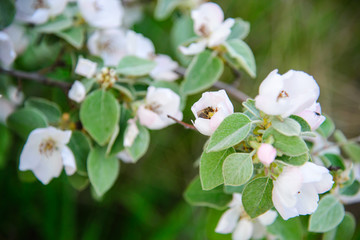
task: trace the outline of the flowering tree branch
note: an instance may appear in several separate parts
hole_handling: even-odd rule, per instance
[[[66,92],[70,89],[71,85],[70,83],[64,82],[49,78],[37,73],[31,72],[27,72],[16,70],[8,70],[6,69],[0,68],[0,73],[2,73],[21,79],[25,79],[40,83],[48,86],[52,86],[60,88]]]
[[[174,116],[167,115],[167,117],[173,120],[177,123],[183,126],[183,127],[187,129],[191,129],[196,130],[196,129],[193,125],[189,124],[188,124],[173,117]]]
[[[234,98],[239,101],[241,102],[246,101],[249,97],[248,95],[237,89],[236,88],[235,86],[230,85],[223,82],[218,81],[212,86],[215,88],[219,89],[223,89]],[[179,67],[176,71],[179,75],[184,76],[185,74],[186,69],[185,68]],[[238,77],[241,75],[236,75],[238,79]]]

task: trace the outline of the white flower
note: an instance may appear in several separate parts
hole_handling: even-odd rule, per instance
[[[126,28],[130,28],[136,23],[141,21],[143,17],[143,6],[141,5],[130,5],[125,7],[124,12],[123,22],[122,26]]]
[[[70,141],[71,135],[71,131],[62,131],[52,127],[48,127],[46,128],[39,128],[32,131],[29,136],[21,153],[19,167],[20,171],[31,170],[40,181],[44,184],[48,184],[52,178],[59,176],[64,166],[67,175],[71,175],[75,173],[76,169],[76,165],[74,156],[71,149],[65,145]]]
[[[284,220],[300,215],[312,214],[317,209],[319,198],[318,194],[324,193],[331,189],[333,184],[332,176],[326,168],[307,161],[303,166],[299,167],[288,166],[283,169],[283,171],[275,181],[272,193],[272,199],[275,207]]]
[[[134,119],[130,119],[129,118],[128,123],[125,133],[124,140],[124,147],[131,147],[133,144],[135,140],[139,133],[139,130],[136,124],[136,120]]]
[[[6,32],[2,31],[0,31],[0,64],[7,68],[8,67],[12,64],[16,57],[16,54],[14,45],[9,36]]]
[[[233,194],[233,199],[229,206],[231,208],[224,212],[224,213],[221,217],[215,230],[215,232],[219,233],[224,234],[232,233],[232,240],[247,240],[251,238],[258,239],[263,238],[266,234],[265,226],[270,225],[276,220],[277,214],[275,211],[270,210],[256,218],[251,220],[244,210],[241,199],[241,194]]]
[[[87,45],[90,52],[93,55],[101,57],[103,60],[105,65],[110,66],[116,66],[123,57],[127,55],[125,35],[124,31],[119,29],[109,29],[105,30],[100,30],[96,31],[92,34],[88,40]]]
[[[255,99],[257,108],[265,113],[269,115],[280,115],[285,118],[293,114],[298,114],[315,103],[319,96],[320,92],[319,87],[313,77],[304,72],[300,71],[290,70],[283,75],[278,74],[278,70],[276,69],[269,74],[261,84],[259,90],[259,94]]]
[[[142,35],[131,30],[126,31],[126,55],[131,55],[146,59],[150,59],[153,58],[155,50],[154,46],[150,39],[147,38]]]
[[[325,120],[326,119],[325,116],[321,115],[321,107],[319,103],[315,103],[314,101],[314,104],[304,110],[296,115],[297,115],[303,118],[310,126],[312,131],[315,131]]]
[[[15,111],[16,107],[22,103],[24,99],[24,94],[15,87],[14,86],[10,86],[7,90],[7,100],[3,95],[0,99],[0,122],[6,123],[5,122],[6,120],[9,115]]]
[[[261,162],[266,166],[268,166],[275,160],[276,154],[277,153],[275,148],[270,144],[264,143],[262,143],[257,151],[257,155],[260,161]]]
[[[134,163],[134,160],[129,154],[126,150],[122,150],[124,151],[119,152],[116,156],[125,163]]]
[[[208,136],[212,135],[213,133],[224,119],[229,115],[231,115],[234,111],[233,106],[225,91],[226,90],[220,90],[215,92],[207,92],[203,93],[201,98],[191,107],[191,111],[192,111],[196,119],[193,123],[197,130],[201,133]]]
[[[97,68],[97,63],[96,63],[84,58],[79,58],[78,62],[75,69],[75,73],[79,75],[83,76],[87,78],[90,78],[94,76]]]
[[[350,172],[353,171],[355,180],[360,181],[360,163],[354,164],[351,162],[346,162],[349,164],[346,164],[347,166],[346,170],[342,173],[340,177],[345,178],[346,178],[347,181],[349,178]],[[354,196],[339,195],[339,199],[340,199],[342,203],[347,204],[352,204],[360,202],[360,191],[358,191],[357,194],[353,195]]]
[[[178,67],[178,63],[172,60],[169,56],[160,54],[155,57],[156,67],[150,72],[150,76],[155,80],[172,81],[174,81],[179,78],[179,76],[175,71]]]
[[[196,9],[191,12],[191,16],[194,22],[194,30],[197,35],[201,37],[197,43],[192,43],[189,47],[185,47],[181,46],[180,49],[184,55],[193,55],[198,53],[204,50],[206,46],[210,47],[214,47],[220,45],[225,42],[225,41],[231,32],[231,28],[234,24],[236,20],[229,18],[224,21],[224,14],[221,8],[217,4],[213,3],[203,3],[200,7]]]
[[[3,30],[8,35],[11,40],[12,44],[13,43],[14,50],[18,56],[20,54],[26,49],[27,45],[28,47],[29,40],[25,33],[25,30],[23,26],[15,23],[12,23],[10,26]]]
[[[150,129],[161,129],[165,127],[174,123],[176,123],[167,116],[169,115],[179,120],[182,120],[183,115],[180,109],[180,97],[176,93],[171,90],[167,88],[156,88],[151,85],[148,89],[146,97],[146,103],[139,106],[137,113],[140,123]]]
[[[86,94],[86,90],[84,85],[79,81],[76,80],[73,84],[71,88],[68,93],[68,98],[78,103],[82,102],[85,98]]]
[[[44,23],[51,17],[57,16],[63,12],[67,4],[68,0],[19,0],[15,1],[16,5],[16,19],[24,22],[36,24],[40,24]]]
[[[78,0],[78,5],[82,15],[87,22],[91,25],[98,28],[115,28],[120,26],[121,24],[124,13],[124,10],[120,0]]]

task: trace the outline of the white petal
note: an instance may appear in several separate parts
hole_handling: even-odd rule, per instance
[[[194,30],[197,35],[202,36],[207,35],[214,31],[223,21],[224,19],[224,15],[222,10],[217,4],[213,3],[203,3],[199,8],[194,10],[191,12],[191,16],[194,21]]]
[[[68,98],[72,100],[79,103],[83,101],[85,98],[86,94],[86,90],[84,85],[79,81],[75,81],[68,93]]]
[[[6,32],[10,38],[13,44],[14,49],[17,54],[21,54],[26,48],[29,42],[29,40],[25,33],[25,28],[18,24],[14,23],[5,29],[4,28],[4,32]]]
[[[297,197],[297,201],[296,208],[297,209],[299,214],[301,215],[305,215],[313,213],[316,209],[318,205],[319,196],[315,188],[312,184],[304,184],[302,188],[301,188]]]
[[[235,230],[232,235],[232,239],[235,240],[246,240],[250,239],[253,233],[253,223],[250,221],[246,219],[241,219],[238,224]]]
[[[72,175],[76,172],[77,168],[75,158],[73,153],[69,147],[66,146],[62,148],[61,153],[63,164],[64,165],[66,174],[70,176],[71,175]]]
[[[135,140],[139,133],[139,130],[136,124],[136,123],[135,119],[130,119],[129,118],[127,127],[125,131],[124,142],[124,147],[131,147],[133,144]]]
[[[15,105],[6,99],[0,98],[0,107],[1,111],[0,112],[0,122],[5,123],[7,118],[11,113],[15,111]]]
[[[8,67],[12,64],[16,57],[16,53],[14,47],[14,46],[9,36],[4,32],[0,32],[0,63],[5,66],[3,67]]]
[[[101,0],[78,0],[78,5],[81,12],[86,21],[91,25],[98,28],[115,28],[120,26],[123,17],[124,11],[120,1],[116,0],[109,0],[105,1]]]
[[[35,129],[30,133],[22,151],[20,157],[19,169],[22,171],[34,169],[38,164],[41,158],[40,149],[40,145],[43,140],[45,132],[47,132],[43,129]]]
[[[242,207],[242,195],[238,193],[234,193],[233,195],[233,199],[232,200],[229,204],[229,207]]]
[[[33,172],[36,177],[44,184],[48,184],[52,179],[52,178],[60,176],[63,166],[61,154],[59,151],[54,151],[48,156],[41,155],[41,158],[39,162],[36,167],[32,169]]]
[[[237,223],[240,216],[240,213],[238,209],[236,208],[231,208],[224,212],[219,221],[215,230],[215,232],[223,234],[227,234],[233,232],[235,228]]]
[[[231,29],[235,22],[235,20],[231,18],[229,18],[220,25],[210,36],[208,40],[208,46],[211,47],[217,46],[225,42],[228,37],[231,33]]]
[[[84,58],[79,58],[78,62],[75,69],[75,73],[79,75],[83,76],[87,78],[90,78],[94,76],[96,71],[97,65],[97,63],[96,63]]]
[[[178,67],[178,63],[172,60],[169,56],[160,54],[155,57],[156,67],[151,71],[150,76],[155,80],[173,81],[179,78],[178,74],[174,72]]]
[[[128,30],[126,34],[126,49],[127,55],[131,55],[146,59],[152,58],[154,56],[155,50],[154,46],[150,39],[147,38],[142,35],[131,30]]]
[[[206,41],[198,41],[200,42],[191,43],[188,47],[180,46],[179,45],[179,50],[180,50],[182,54],[187,55],[195,55],[199,53],[200,53],[206,49]]]
[[[66,6],[68,2],[68,0],[48,0],[49,8],[49,15],[52,16],[56,16],[60,14],[64,11]]]
[[[258,219],[261,224],[265,226],[270,225],[276,220],[277,216],[278,216],[276,211],[271,210],[267,211],[267,212],[263,214],[256,218]]]
[[[252,239],[260,239],[264,238],[264,235],[265,237],[267,232],[265,227],[258,221],[254,221],[253,224],[253,230]]]
[[[116,156],[125,163],[134,163],[134,159],[130,156],[126,150],[122,150],[124,151],[119,152]]]

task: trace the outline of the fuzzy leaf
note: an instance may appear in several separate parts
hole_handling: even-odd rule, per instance
[[[87,170],[86,168],[88,155],[91,149],[91,143],[89,139],[80,131],[73,131],[71,137],[70,141],[68,144],[69,147],[72,151],[75,157],[77,169],[77,173],[78,173],[83,176],[87,176]]]
[[[137,56],[127,56],[123,58],[122,58],[117,67],[117,72],[124,75],[131,76],[143,76],[149,74],[153,69],[156,65],[157,64],[153,61],[136,57]]]
[[[25,107],[30,107],[35,108],[41,112],[45,115],[49,123],[58,123],[60,120],[61,116],[61,112],[60,108],[57,104],[46,99],[34,97],[32,97],[25,102]]]
[[[301,127],[299,123],[295,120],[290,118],[286,118],[282,120],[280,120],[277,118],[273,118],[271,122],[272,123],[272,127],[280,133],[287,136],[299,136],[301,131]]]
[[[224,181],[225,185],[239,186],[244,184],[250,179],[253,174],[253,170],[252,155],[247,153],[236,153],[229,155],[225,160],[223,164],[223,171]]]

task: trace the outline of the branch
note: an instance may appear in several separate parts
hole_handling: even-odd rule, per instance
[[[8,70],[1,68],[0,69],[0,73],[3,73],[17,78],[30,80],[36,82],[49,86],[58,87],[65,91],[66,92],[70,89],[71,85],[70,83],[58,81],[33,72],[26,72],[15,70]]]
[[[237,89],[233,86],[230,85],[223,82],[218,81],[212,86],[218,89],[222,89],[226,90],[226,92],[236,99],[241,102],[246,101],[249,97],[248,95]],[[182,76],[184,76],[186,71],[186,69],[181,67],[179,67],[175,72]]]
[[[167,115],[167,117],[173,120],[177,123],[183,126],[184,128],[189,129],[197,130],[193,125],[189,124],[188,124],[173,117],[169,115]]]

